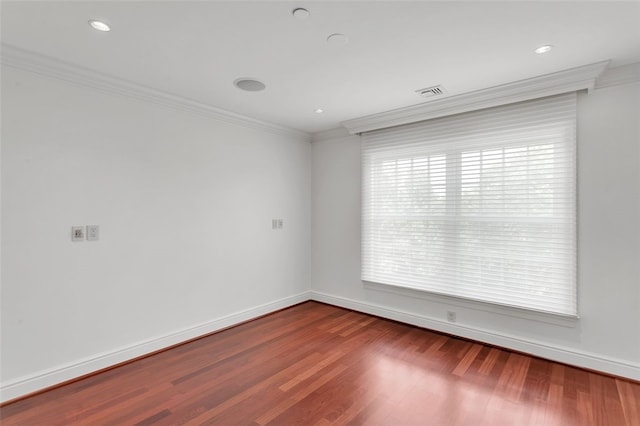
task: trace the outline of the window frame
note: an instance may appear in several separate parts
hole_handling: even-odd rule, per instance
[[[530,312],[535,316],[542,315],[543,318],[549,315],[563,319],[574,319],[579,317],[578,302],[577,261],[577,188],[577,167],[575,158],[577,149],[575,138],[575,109],[576,95],[572,92],[574,105],[573,120],[574,131],[573,136],[573,167],[572,171],[573,187],[573,230],[569,244],[573,244],[574,250],[572,296],[574,312],[564,312],[536,309],[516,303],[512,304],[483,298],[478,298],[447,292],[443,292],[428,286],[410,285],[386,282],[386,280],[370,279],[365,270],[365,240],[367,232],[365,228],[365,222],[372,219],[366,217],[364,205],[368,199],[367,189],[376,184],[371,183],[372,177],[366,175],[373,173],[365,167],[375,167],[368,164],[365,158],[365,145],[363,140],[363,182],[369,182],[363,186],[363,211],[362,215],[363,225],[362,239],[363,251],[362,273],[361,277],[364,283],[374,284],[372,288],[377,289],[380,285],[394,287],[413,292],[427,293],[440,297],[458,299],[467,302],[486,304],[506,309],[510,312]],[[460,158],[465,152],[501,149],[503,157],[506,149],[521,147],[531,148],[536,145],[525,135],[522,141],[515,143],[510,143],[486,141],[480,144],[463,145],[451,148],[451,144],[433,144],[422,154],[411,157],[405,158],[398,154],[390,155],[387,161],[391,161],[395,158],[397,169],[397,162],[403,160],[412,162],[412,171],[416,158],[428,158],[445,155],[446,167],[446,209],[455,211],[453,215],[447,214],[447,221],[451,222],[456,231],[446,233],[447,238],[460,239],[458,228],[461,222],[459,213],[462,197],[458,194],[452,197],[448,194],[461,191],[462,181],[460,166],[461,162]],[[454,154],[459,157],[454,161],[449,158]],[[454,247],[458,250],[459,243],[448,245]],[[530,217],[526,223],[536,223]],[[497,221],[487,220],[488,223],[501,223]],[[396,151],[401,152],[403,148],[399,147]],[[450,260],[449,265],[456,263]],[[540,223],[546,222],[540,218]],[[452,253],[448,256],[457,256]]]

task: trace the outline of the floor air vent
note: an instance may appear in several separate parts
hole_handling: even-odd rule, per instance
[[[434,86],[422,89],[415,91],[421,96],[427,98],[440,95],[441,95],[447,92],[445,90],[442,86],[438,85],[439,86]]]

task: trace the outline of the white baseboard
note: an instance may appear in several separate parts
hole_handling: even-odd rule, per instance
[[[640,381],[640,364],[638,364],[573,349],[520,338],[466,325],[454,324],[431,317],[406,312],[399,310],[315,291],[311,291],[309,296],[313,300],[393,320],[482,342],[534,355],[543,358],[575,366],[628,378]]]
[[[8,381],[0,385],[0,402],[8,401],[88,374],[169,347],[243,322],[311,299],[308,292],[304,292],[297,295],[281,299],[228,315],[185,329],[157,338],[147,340],[111,351],[98,354],[66,364]]]
[[[132,345],[89,357],[5,382],[0,385],[0,402],[8,401],[85,375],[136,358],[243,322],[308,300],[313,300],[414,325],[471,339],[530,354],[551,360],[607,373],[640,381],[640,365],[559,346],[552,346],[539,342],[519,338],[465,325],[448,323],[435,318],[410,313],[399,310],[315,291],[309,291],[244,310],[157,338],[144,341]]]

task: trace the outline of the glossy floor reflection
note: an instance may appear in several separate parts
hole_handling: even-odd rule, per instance
[[[348,424],[381,425],[640,425],[640,384],[452,337],[315,302],[308,302],[271,315],[8,405],[1,409],[2,425],[37,425],[208,424],[337,425]]]

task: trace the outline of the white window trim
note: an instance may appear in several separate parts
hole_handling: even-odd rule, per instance
[[[577,265],[575,265],[577,258],[577,212],[574,211],[573,216],[561,216],[561,220],[566,219],[572,221],[565,224],[573,223],[576,228],[568,235],[572,235],[572,243],[568,242],[564,244],[574,245],[572,249],[565,246],[557,248],[562,251],[563,249],[572,250],[565,253],[572,253],[576,256],[573,261],[576,268],[573,273],[568,269],[561,273],[560,277],[564,276],[568,279],[573,276],[573,280],[574,308],[565,311],[562,304],[557,304],[558,311],[554,308],[549,311],[543,308],[544,299],[538,298],[531,299],[533,303],[527,307],[528,303],[521,306],[517,303],[511,304],[507,298],[503,296],[502,301],[492,301],[494,298],[490,296],[491,290],[485,294],[486,299],[483,297],[477,299],[471,294],[457,294],[456,290],[450,293],[445,289],[455,287],[455,277],[452,281],[451,275],[442,282],[443,288],[439,284],[431,288],[421,288],[419,281],[415,281],[416,285],[411,284],[414,280],[411,275],[417,271],[412,270],[407,273],[410,275],[404,275],[401,271],[398,276],[393,272],[389,272],[382,270],[375,266],[378,262],[370,256],[378,256],[387,253],[393,258],[394,256],[387,250],[396,250],[392,248],[385,248],[384,243],[381,247],[380,241],[376,235],[376,228],[370,228],[371,222],[378,213],[376,213],[378,207],[368,210],[372,208],[368,203],[373,200],[375,201],[377,196],[375,192],[367,196],[363,195],[363,200],[368,199],[367,203],[368,209],[366,215],[369,232],[367,233],[363,230],[362,242],[364,251],[365,243],[367,248],[366,265],[363,262],[362,271],[363,281],[369,281],[376,280],[376,285],[382,285],[383,287],[400,287],[405,289],[409,289],[413,294],[418,293],[433,294],[447,298],[449,300],[464,300],[475,304],[479,303],[483,305],[500,306],[501,312],[531,312],[534,318],[538,318],[557,317],[563,320],[567,318],[575,319],[578,318],[577,310]],[[456,142],[455,136],[448,134],[449,126],[457,126],[457,118],[447,121],[437,121],[435,125],[423,124],[421,123],[414,126],[402,126],[397,129],[387,130],[380,132],[374,132],[369,140],[365,144],[366,149],[363,153],[363,164],[369,164],[372,159],[378,158],[374,161],[383,161],[387,152],[391,153],[389,159],[393,160],[397,155],[410,154],[423,155],[424,151],[423,146],[432,144],[434,154],[439,153],[438,148],[442,142],[438,138],[442,136],[445,138],[453,137]],[[546,99],[539,102],[522,104],[522,106],[517,106],[516,109],[503,109],[499,110],[498,115],[507,111],[509,115],[513,111],[520,111],[515,114],[528,114],[530,108],[535,108],[539,106],[546,107],[547,104],[551,108],[562,108],[557,112],[565,112],[570,115],[561,115],[557,118],[564,121],[565,116],[568,121],[572,116],[574,121],[576,116],[570,114],[576,114],[575,105],[571,108],[571,102],[576,102],[575,95],[571,97],[564,96]],[[569,161],[567,170],[569,171],[576,166],[575,159],[570,158],[575,154],[575,141],[571,142],[572,139],[568,139],[567,152],[562,156],[569,155],[565,158]],[[443,152],[451,151],[455,153],[461,147],[467,147],[466,138],[476,133],[467,133],[461,141],[464,144],[451,147],[448,142],[442,146]],[[479,115],[465,116],[470,117],[468,123],[472,123],[470,128],[476,125],[474,121],[487,119],[492,120],[494,113],[482,113]],[[577,186],[567,188],[566,190],[575,197],[577,196]],[[563,268],[570,267],[572,260],[569,258],[564,258]],[[553,120],[555,116],[551,115],[545,110],[538,110]],[[576,171],[574,168],[572,181],[577,185],[577,176]],[[530,125],[528,121],[527,115],[523,115],[524,119],[522,125]],[[537,123],[541,116],[534,116],[529,119]],[[563,202],[560,206],[562,208],[570,207],[571,203],[567,204]],[[557,286],[558,291],[564,292],[562,283]],[[466,127],[453,128],[457,132],[463,131]],[[363,172],[367,176],[371,173],[367,167]],[[513,295],[515,296],[527,294],[516,291]],[[451,179],[455,182],[457,178],[446,177],[448,183]],[[518,127],[510,127],[517,133],[512,136],[517,135]],[[573,206],[575,210],[577,200],[574,197]],[[444,262],[452,266],[457,262]],[[516,121],[511,124],[517,126],[521,124]],[[378,204],[380,208],[384,208],[384,204]],[[419,237],[420,233],[414,234],[409,234]],[[487,129],[494,129],[491,124]],[[365,215],[364,210],[362,213],[364,221]],[[477,136],[482,138],[483,132]],[[372,167],[378,163],[370,163]],[[442,129],[447,129],[447,132],[442,132]],[[399,235],[405,235],[403,230]],[[447,174],[451,169],[447,167]],[[364,180],[369,182],[370,177]],[[371,239],[365,238],[368,234]],[[445,235],[453,235],[450,233],[446,233]],[[524,315],[518,314],[518,318]],[[375,173],[370,176],[377,176]],[[498,125],[502,122],[497,121]],[[435,136],[436,139],[430,139]],[[463,293],[468,292],[466,289]],[[366,160],[364,158],[366,152]],[[569,275],[561,275],[565,273]],[[558,295],[562,293],[554,293]],[[570,125],[570,122],[565,122]],[[564,192],[564,189],[559,190]],[[413,266],[418,266],[418,263]],[[487,139],[485,142],[491,140]],[[511,146],[509,144],[504,146]],[[389,281],[391,278],[393,282]]]
[[[368,290],[387,293],[415,299],[416,298],[438,303],[449,306],[457,306],[463,308],[521,319],[523,319],[570,328],[575,328],[579,322],[580,316],[572,316],[532,310],[487,302],[414,289],[406,287],[378,283],[366,281],[362,281],[364,287]]]

